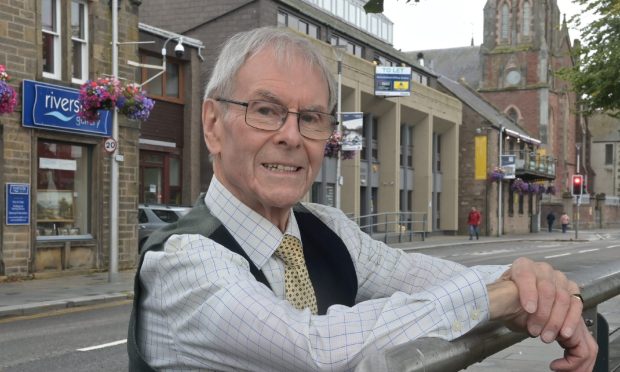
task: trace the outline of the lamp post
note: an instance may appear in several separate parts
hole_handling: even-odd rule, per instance
[[[112,282],[116,281],[118,274],[118,223],[119,201],[119,182],[118,147],[118,113],[116,107],[113,110],[112,138],[116,141],[117,145],[114,151],[111,155],[110,186],[110,253],[109,262],[108,281]],[[114,78],[118,78],[118,0],[112,0],[112,74]]]
[[[502,207],[503,199],[502,180],[498,180],[498,222],[497,237],[501,237],[502,233],[503,219],[503,212]],[[503,135],[505,127],[504,126],[500,126],[498,138],[499,144],[498,153],[499,151],[498,158],[499,162],[498,163],[501,169],[502,162],[503,148]]]
[[[337,45],[333,48],[337,61],[337,74],[338,78],[337,97],[337,131],[340,133],[342,129],[342,99],[341,95],[342,85],[342,57],[346,46],[341,45]],[[337,157],[336,171],[335,202],[335,206],[337,209],[341,209],[341,189],[343,181],[342,179],[341,172],[342,150],[340,150]]]

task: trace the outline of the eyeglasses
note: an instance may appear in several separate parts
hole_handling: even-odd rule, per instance
[[[215,98],[216,101],[239,105],[246,107],[245,118],[246,124],[254,128],[269,131],[276,131],[280,129],[286,121],[288,114],[296,114],[298,119],[298,128],[301,135],[309,139],[318,140],[325,140],[329,139],[335,129],[336,121],[334,116],[329,114],[316,111],[302,111],[296,112],[290,111],[285,107],[276,103],[258,100],[252,100],[245,102],[222,98]]]

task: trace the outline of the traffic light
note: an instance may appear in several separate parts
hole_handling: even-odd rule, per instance
[[[583,175],[573,175],[572,178],[572,195],[575,196],[581,196],[583,192]]]

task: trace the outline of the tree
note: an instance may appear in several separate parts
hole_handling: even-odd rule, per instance
[[[384,0],[368,0],[366,4],[364,6],[364,10],[368,13],[382,13],[384,9],[383,6]],[[406,0],[406,3],[408,3],[412,0]],[[414,0],[415,2],[419,2],[419,0]]]
[[[576,4],[581,5],[588,12],[595,14],[596,19],[590,23],[584,25],[579,17],[575,16],[569,20],[582,32],[582,41],[575,44],[574,53],[577,62],[574,67],[561,70],[558,75],[570,82],[580,98],[581,107],[580,111],[585,115],[589,115],[597,111],[604,111],[613,116],[620,117],[620,67],[620,0],[572,0]]]

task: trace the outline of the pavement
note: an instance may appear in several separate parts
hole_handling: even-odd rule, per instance
[[[0,320],[15,317],[44,313],[50,311],[129,299],[133,298],[133,279],[136,271],[121,271],[110,281],[107,272],[62,273],[62,275],[36,274],[33,279],[15,279],[0,276]],[[561,356],[563,351],[554,343],[546,345],[536,339],[528,339],[492,356],[477,364],[470,366],[467,371],[481,372],[494,371],[539,371],[547,370],[550,361]],[[465,236],[455,236],[433,235],[422,241],[418,235],[413,242],[390,244],[411,251],[422,251],[429,248],[474,244],[503,243],[523,241],[565,241],[575,240],[574,230],[564,234],[555,231],[551,233],[545,232],[519,235],[505,235],[501,237],[482,237],[478,240],[470,240]],[[610,355],[620,356],[620,295],[599,305],[598,310],[609,322],[611,347]],[[606,234],[617,230],[588,230],[579,232],[579,240],[599,240]]]

